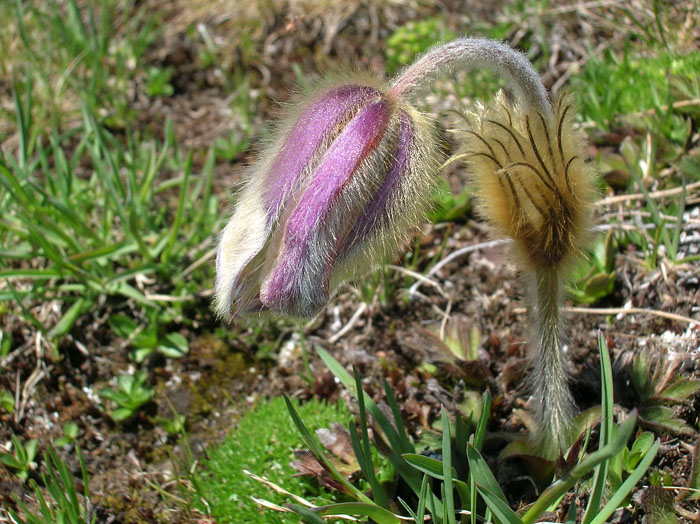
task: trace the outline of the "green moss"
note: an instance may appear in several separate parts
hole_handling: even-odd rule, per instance
[[[312,499],[319,496],[327,498],[331,495],[327,492],[319,492],[315,485],[302,478],[293,476],[296,472],[288,465],[293,458],[293,449],[300,447],[299,435],[290,417],[282,398],[275,398],[262,404],[242,417],[238,425],[219,446],[209,450],[202,469],[196,476],[196,488],[200,497],[210,509],[212,516],[218,524],[232,523],[241,524],[245,523],[278,524],[298,522],[298,517],[259,509],[250,497],[255,496],[282,505],[290,501],[243,474],[244,469],[266,478],[293,493]],[[300,404],[294,400],[295,407],[311,431],[328,426],[334,421],[345,424],[350,415],[345,404],[331,405],[315,400]],[[202,502],[201,511],[207,511]]]

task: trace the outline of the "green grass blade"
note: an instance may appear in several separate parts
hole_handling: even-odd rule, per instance
[[[406,501],[404,501],[400,496],[396,498],[403,508],[413,520],[415,522],[419,521],[416,514],[408,504]]]
[[[491,401],[490,391],[486,390],[482,399],[482,408],[473,439],[474,447],[479,452],[483,444],[488,418],[490,413]],[[477,496],[476,483],[471,467],[468,476],[470,499],[469,508],[471,512],[470,519],[471,524],[477,524],[477,514],[476,510],[477,502]]]
[[[143,178],[139,194],[139,198],[142,204],[145,204],[150,198],[154,181],[157,174],[167,157],[168,153],[173,145],[174,139],[174,135],[172,118],[168,117],[166,121],[164,135],[166,140],[160,153],[155,162],[150,164],[145,176]]]
[[[476,430],[474,441],[474,446],[479,453],[482,448],[491,407],[491,396],[490,391],[486,390],[483,396],[482,403],[482,408]]]
[[[400,454],[407,453],[415,453],[415,449],[411,445],[407,450],[403,446],[403,441],[388,419],[369,396],[363,391],[354,391],[355,383],[351,375],[327,352],[319,346],[316,346],[316,350],[321,358],[330,370],[341,382],[345,387],[354,392],[356,396],[363,395],[367,409],[380,427],[388,439],[393,451]]]
[[[138,290],[132,286],[124,282],[113,282],[104,288],[106,292],[121,295],[127,298],[131,298],[142,305],[152,307],[156,305],[154,302],[148,299]]]
[[[445,408],[442,406],[441,418],[443,427],[442,446],[442,455],[443,481],[445,490],[446,518],[448,524],[456,524],[453,486],[452,477],[452,449],[449,422]]]
[[[54,268],[41,269],[23,268],[21,269],[14,269],[0,270],[0,278],[23,278],[35,280],[46,280],[62,276],[61,272]]]
[[[642,478],[649,468],[658,451],[661,442],[657,439],[632,473],[623,483],[617,491],[613,494],[605,505],[591,522],[590,524],[603,524],[618,508],[623,501]]]
[[[15,112],[17,120],[18,133],[19,137],[19,167],[23,170],[26,168],[28,155],[27,148],[27,122],[25,121],[24,112],[20,98],[16,79],[14,76],[12,80],[14,102],[15,106]],[[32,92],[30,86],[27,86],[26,92],[28,93]],[[31,110],[29,106],[28,111]]]
[[[371,451],[371,445],[368,432],[367,415],[364,400],[365,395],[357,395],[362,437],[362,456],[363,460],[361,463],[363,473],[366,479],[370,484],[375,501],[379,505],[385,508],[389,508],[389,498],[381,485],[377,480],[372,462]],[[362,391],[362,387],[360,377],[356,369],[353,369],[355,377],[355,387],[357,392]]]
[[[426,473],[423,477],[419,494],[419,500],[416,515],[417,518],[415,519],[417,524],[423,524],[425,519],[426,501],[428,498],[429,478]]]
[[[83,482],[83,487],[84,489],[83,494],[86,500],[89,500],[89,479],[86,464],[82,452],[81,448],[76,445],[75,450],[77,455],[81,470],[81,474]]]
[[[63,315],[58,323],[49,331],[48,336],[51,337],[60,337],[66,334],[74,324],[80,315],[86,303],[86,298],[82,297],[73,303]]]
[[[677,261],[678,251],[683,224],[683,217],[686,205],[686,180],[685,173],[681,170],[682,184],[682,192],[679,200],[676,224],[674,229],[670,247],[670,253],[672,260]]]
[[[122,241],[117,243],[112,244],[82,252],[76,253],[70,257],[71,262],[76,263],[80,263],[88,261],[93,261],[103,259],[115,259],[121,256],[137,252],[139,251],[136,242]]]
[[[599,330],[598,337],[600,356],[602,398],[600,432],[600,442],[599,449],[602,449],[612,441],[614,418],[614,411],[612,367],[608,348],[603,333]],[[602,502],[608,471],[608,461],[604,461],[596,467],[593,480],[593,486],[582,522],[586,524],[597,514]]]
[[[478,450],[473,445],[469,444],[467,448],[467,455],[472,475],[475,483],[501,499],[504,503],[508,504],[507,500],[492,472]]]
[[[443,463],[440,461],[423,455],[413,454],[406,454],[402,457],[413,467],[424,474],[441,481],[445,480],[444,479]],[[463,505],[468,504],[470,499],[469,495],[470,491],[468,486],[465,482],[458,479],[456,470],[452,466],[452,483],[457,490]]]
[[[604,461],[609,460],[619,453],[627,443],[637,423],[637,415],[633,412],[618,429],[610,444],[586,457],[564,476],[548,487],[530,507],[522,518],[524,524],[531,524],[559,498],[578,482],[584,476],[591,472],[596,466]]]
[[[378,524],[402,524],[402,521],[395,514],[388,510],[377,505],[358,502],[349,502],[345,503],[341,503],[320,507],[315,509],[319,514],[326,515],[342,515],[363,516],[368,517]]]
[[[331,476],[336,480],[347,490],[347,494],[352,496],[361,501],[370,504],[374,504],[372,500],[350,483],[333,465],[328,459],[313,435],[312,435],[299,416],[296,410],[288,397],[284,395],[284,399],[291,417],[294,423],[301,435],[302,440],[305,445],[321,463]]]
[[[496,522],[500,524],[523,524],[523,522],[509,506],[508,503],[501,499],[499,495],[482,486],[477,483],[477,489],[482,498],[486,503],[495,518]]]
[[[408,438],[398,404],[394,394],[388,382],[384,379],[383,384],[384,390],[386,395],[387,403],[391,409],[397,431],[398,437],[403,449],[409,449],[413,447]]]
[[[208,205],[212,193],[215,163],[216,157],[214,148],[211,148],[208,152],[202,171],[200,178],[200,181],[204,180],[204,193],[201,198],[199,206],[199,211],[194,220],[194,226],[193,231],[196,231],[200,225],[204,223],[208,210]],[[195,206],[194,197],[191,202],[191,206]]]
[[[415,454],[406,454],[402,456],[409,464],[421,472],[439,480],[444,480],[444,474],[442,461],[423,455]],[[453,467],[452,470],[452,477],[455,478],[457,474]]]
[[[305,522],[312,524],[326,524],[326,522],[318,515],[307,508],[306,507],[294,504],[290,504],[286,506],[294,512],[303,518]]]
[[[420,493],[421,475],[400,456],[405,453],[415,453],[415,448],[411,445],[406,449],[403,442],[408,442],[407,438],[401,439],[389,420],[369,396],[363,391],[355,392],[356,395],[362,394],[368,411],[389,441],[392,452],[387,455],[396,470],[416,494]],[[316,350],[320,357],[329,369],[348,390],[354,391],[354,381],[350,374],[326,351],[317,345]],[[434,499],[436,495],[429,493],[430,502],[435,509],[437,516],[441,518],[442,513]]]
[[[191,173],[193,155],[193,151],[190,150],[185,164],[183,181],[181,182],[178,204],[172,227],[169,234],[166,246],[161,256],[161,259],[164,264],[167,264],[170,258],[174,246],[180,230],[186,198],[189,187],[189,177]]]

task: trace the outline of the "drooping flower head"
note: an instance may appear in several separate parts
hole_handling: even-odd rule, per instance
[[[313,315],[326,303],[338,284],[377,265],[403,241],[409,229],[418,223],[431,193],[439,149],[435,143],[430,122],[425,116],[372,81],[336,85],[323,89],[297,110],[273,145],[262,152],[259,163],[250,174],[232,217],[222,234],[217,256],[216,310],[225,317],[239,312],[267,309],[277,313],[305,317]]]

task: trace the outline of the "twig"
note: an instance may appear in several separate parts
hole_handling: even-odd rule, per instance
[[[679,109],[687,107],[691,107],[700,105],[700,99],[687,99],[685,100],[677,101],[670,105],[664,105],[659,107],[658,110],[663,112],[667,111],[671,108],[675,109]],[[657,111],[656,107],[655,109],[651,109],[634,113],[631,116],[653,116]],[[625,116],[629,116],[631,115],[622,115]]]
[[[450,318],[450,314],[453,303],[451,297],[448,302],[440,328],[440,339],[443,343],[445,340],[445,334],[447,322]]]
[[[643,193],[636,193],[635,194],[621,195],[605,198],[598,201],[595,205],[603,206],[636,200],[642,200],[646,198]],[[683,193],[683,187],[679,187],[671,189],[653,192],[649,193],[649,197],[653,199],[658,199]],[[696,189],[700,189],[700,182],[696,182],[685,186],[686,193]]]
[[[259,498],[251,495],[250,497],[255,503],[264,508],[271,509],[271,510],[283,513],[292,513],[292,510],[278,505],[264,499]]]
[[[425,280],[432,283],[436,282],[429,278],[434,275],[447,264],[462,256],[481,249],[486,249],[508,243],[510,241],[503,239],[497,239],[472,245],[456,250],[445,257],[439,262],[425,275],[421,275],[422,279],[420,279],[409,288],[409,296],[412,296],[417,290],[423,282]],[[438,289],[440,289],[438,283]]]
[[[562,309],[567,312],[574,313],[605,315],[649,314],[680,322],[700,325],[700,320],[659,310],[639,308],[596,308],[574,307],[566,307]]]
[[[191,264],[180,274],[180,278],[185,277],[210,259],[215,256],[218,248],[213,248]]]
[[[430,278],[431,274],[426,275],[398,266],[389,264],[384,267],[400,272],[414,278],[419,282],[428,284],[436,288],[441,295],[446,298],[446,294],[438,282]]]
[[[310,508],[314,508],[314,505],[305,499],[286,490],[280,486],[265,478],[257,475],[244,468],[243,473],[248,476],[252,479],[265,485],[272,489],[274,491],[283,495],[290,497],[300,504]]]
[[[328,338],[328,342],[333,343],[337,342],[343,336],[354,326],[361,316],[367,309],[367,304],[363,301],[358,308],[353,314],[349,320],[340,330],[330,337]]]

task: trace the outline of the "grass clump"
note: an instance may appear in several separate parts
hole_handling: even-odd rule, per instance
[[[696,99],[700,93],[700,81],[696,73],[700,68],[700,53],[695,51],[687,54],[663,51],[652,57],[644,56],[627,46],[621,57],[610,50],[600,57],[593,56],[581,73],[573,77],[572,81],[578,96],[582,114],[602,127],[610,129],[616,121],[623,117],[650,110],[659,116],[657,124],[660,133],[678,142],[684,141],[687,134],[683,120],[673,108],[674,101]],[[689,106],[690,110],[698,108]]]
[[[106,297],[130,303],[153,325],[166,324],[181,316],[180,306],[204,286],[208,275],[186,268],[206,254],[217,223],[217,198],[212,194],[213,158],[211,154],[200,172],[194,172],[191,156],[181,155],[175,145],[172,127],[166,123],[166,142],[161,144],[129,131],[125,144],[114,135],[84,106],[82,126],[66,134],[55,128],[47,133],[32,124],[32,97],[22,99],[16,91],[15,103],[20,145],[16,154],[0,155],[0,200],[3,204],[0,214],[0,275],[7,280],[8,288],[0,294],[0,302],[13,302],[19,306],[18,315],[52,338],[68,334],[81,315],[100,305]],[[49,318],[36,309],[35,305],[54,300],[62,302],[59,318]],[[165,293],[179,297],[170,307],[158,299]],[[160,176],[164,170],[174,174],[167,181]],[[69,147],[77,138],[79,145],[71,151]],[[138,282],[151,282],[150,290]]]
[[[351,423],[350,431],[354,449],[364,476],[372,487],[371,495],[358,489],[344,476],[333,468],[327,454],[317,445],[301,416],[290,403],[287,407],[306,445],[354,502],[335,503],[308,508],[293,504],[289,506],[308,522],[322,523],[320,516],[351,515],[361,519],[368,517],[379,524],[398,524],[403,521],[422,523],[429,514],[431,521],[442,524],[475,523],[479,521],[514,524],[529,524],[539,521],[546,512],[559,511],[565,495],[572,492],[588,497],[588,506],[583,515],[577,516],[578,505],[572,502],[566,512],[568,522],[582,522],[586,524],[602,524],[619,508],[626,506],[631,490],[645,477],[661,443],[646,432],[637,438],[629,449],[625,446],[632,439],[638,418],[633,412],[619,425],[615,424],[612,373],[612,367],[604,337],[599,333],[599,345],[601,353],[602,395],[598,450],[588,449],[591,429],[587,428],[575,441],[565,457],[560,457],[560,471],[551,484],[523,511],[515,512],[493,473],[481,453],[491,406],[491,395],[486,391],[478,417],[468,420],[458,414],[452,425],[446,411],[442,411],[442,445],[437,459],[417,452],[404,429],[396,401],[389,387],[385,384],[386,399],[392,413],[392,422],[362,389],[359,376],[352,377],[331,355],[319,349],[319,354],[339,381],[352,391],[358,402],[360,414],[360,428]],[[371,445],[368,428],[368,413],[374,420],[374,437],[381,433],[386,439],[387,457],[403,481],[402,485],[390,490],[375,477],[374,464],[368,459]],[[590,475],[594,476],[588,492],[581,481]]]
[[[278,504],[286,502],[284,496],[266,489],[258,482],[244,474],[243,470],[262,476],[294,493],[304,493],[323,497],[323,492],[303,478],[294,476],[295,472],[290,465],[294,457],[292,451],[300,446],[300,438],[295,426],[290,422],[283,398],[275,398],[264,402],[241,418],[235,430],[215,449],[209,450],[205,462],[205,470],[197,474],[195,486],[202,508],[206,507],[217,523],[245,523],[278,524],[298,522],[298,517],[267,511],[263,512],[250,497],[256,496]],[[332,405],[313,399],[302,404],[294,400],[293,405],[313,429],[328,427],[332,422],[347,419],[350,415],[347,406],[342,403]]]
[[[82,453],[79,448],[75,449],[80,469],[80,477],[82,481],[81,490],[67,464],[54,448],[48,448],[44,454],[44,460],[46,472],[41,475],[41,486],[32,478],[28,484],[35,497],[38,505],[38,512],[33,512],[23,502],[19,501],[19,512],[9,510],[10,521],[17,524],[93,524],[97,518],[91,508],[90,500],[89,479]]]

